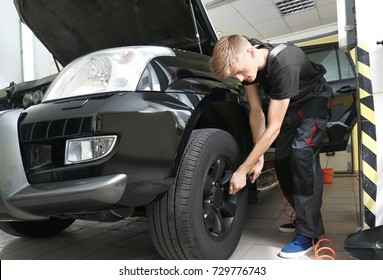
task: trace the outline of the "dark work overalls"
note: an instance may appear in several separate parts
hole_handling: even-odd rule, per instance
[[[325,70],[322,66],[311,62],[300,48],[293,45],[288,45],[284,49],[273,55],[268,62],[268,67],[258,72],[255,83],[272,99],[283,99],[290,98],[290,103],[279,134],[275,142],[275,167],[279,182],[284,195],[295,211],[295,218],[297,225],[297,231],[302,235],[313,238],[323,236],[324,229],[321,212],[323,188],[322,173],[319,154],[321,143],[325,136],[327,121],[330,115],[331,101],[333,95],[332,90],[323,77]],[[273,49],[271,45],[266,44],[259,46]]]

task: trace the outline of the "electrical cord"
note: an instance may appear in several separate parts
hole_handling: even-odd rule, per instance
[[[314,254],[314,259],[317,260],[335,260],[336,258],[336,253],[334,249],[334,244],[325,234],[324,237],[318,240],[316,244],[314,244],[314,240],[313,238]],[[278,184],[278,188],[280,193],[281,201],[284,206],[283,211],[285,214],[289,219],[290,223],[294,225],[295,223],[295,210],[293,209],[289,203],[285,198],[281,189],[280,184]],[[275,179],[277,180],[276,177],[276,173],[274,172]],[[288,211],[290,207],[292,210]]]
[[[329,239],[328,239],[325,234],[324,238],[320,239],[314,246],[314,259],[317,260],[335,260],[336,258],[336,253],[334,249],[334,243]],[[324,242],[326,245],[325,247],[323,244]]]
[[[281,201],[284,206],[283,210],[284,214],[288,217],[291,224],[295,225],[295,211],[291,206],[290,204],[286,199],[281,189],[280,184],[278,184],[279,194],[280,192],[280,197]],[[276,174],[275,175],[276,177]]]

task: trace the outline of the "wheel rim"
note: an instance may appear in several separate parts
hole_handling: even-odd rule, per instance
[[[214,161],[209,169],[203,183],[203,219],[206,230],[211,238],[218,240],[224,239],[230,230],[236,216],[238,195],[230,195],[229,192],[230,180],[233,173],[233,165],[227,158],[221,157]]]

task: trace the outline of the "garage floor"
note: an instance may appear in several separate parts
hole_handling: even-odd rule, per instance
[[[115,223],[104,223],[84,221],[77,221],[64,232],[54,237],[39,239],[22,239],[0,232],[0,260],[29,260],[33,259],[48,260],[78,260],[82,259],[97,260],[161,259],[151,242],[145,218],[131,218]],[[247,221],[242,237],[236,250],[230,258],[234,260],[271,260],[282,259],[277,256],[280,249],[294,237],[294,233],[282,233],[278,231],[279,225],[289,220],[283,210],[284,206],[279,189],[277,187],[268,191],[259,193],[258,203],[249,205]],[[324,191],[324,201],[322,209],[327,238],[333,242],[333,246],[323,242],[324,246],[332,247],[336,253],[335,260],[347,260],[351,258],[343,250],[343,243],[346,237],[357,229],[359,218],[359,182],[355,176],[345,175],[336,175],[332,184],[326,184]],[[314,252],[300,259],[314,259]]]

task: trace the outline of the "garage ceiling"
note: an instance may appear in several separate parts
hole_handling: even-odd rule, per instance
[[[201,0],[205,5],[210,18],[219,36],[238,33],[246,36],[263,40],[270,39],[309,29],[336,23],[337,19],[336,0]],[[287,15],[283,15],[277,6],[277,2],[284,2],[281,4],[293,5],[293,8],[299,7],[302,8],[307,7],[308,9]]]

